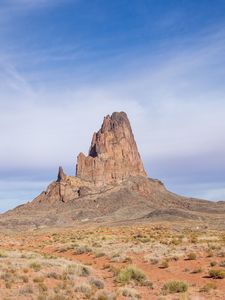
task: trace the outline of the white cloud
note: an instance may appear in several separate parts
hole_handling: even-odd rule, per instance
[[[126,71],[121,69],[120,75],[114,76],[114,80],[110,80],[109,74],[102,74],[101,79],[79,86],[73,79],[73,73],[69,83],[62,83],[54,90],[49,87],[49,83],[42,80],[38,88],[33,84],[31,74],[22,73],[11,63],[2,63],[0,69],[1,86],[0,97],[0,132],[1,140],[0,163],[3,170],[9,168],[21,169],[50,168],[60,165],[75,165],[76,155],[81,151],[87,152],[93,131],[99,128],[104,115],[116,111],[123,110],[127,112],[131,120],[140,151],[146,163],[151,159],[159,161],[179,157],[197,156],[203,154],[217,155],[225,150],[225,124],[224,120],[225,106],[225,86],[221,79],[224,74],[224,65],[223,56],[225,48],[223,33],[214,35],[209,39],[214,42],[206,45],[204,39],[200,41],[198,46],[185,49],[156,60],[150,56],[140,59],[138,69],[130,67]],[[57,69],[55,74],[49,74],[53,78],[58,79]],[[188,175],[192,177],[191,172],[195,173],[195,170],[187,170]],[[218,195],[213,187],[211,195]],[[174,169],[182,167],[175,164]],[[224,189],[220,187],[221,194]]]
[[[1,155],[4,164],[15,142],[20,161],[18,157],[10,158],[11,164],[23,164],[23,158],[28,163],[32,163],[34,153],[38,155],[37,163],[44,162],[45,154],[48,158],[46,163],[53,164],[60,158],[60,152],[66,154],[67,160],[72,151],[77,152],[85,146],[90,139],[90,133],[98,128],[104,114],[117,110],[126,110],[131,117],[137,137],[140,142],[141,151],[146,159],[150,156],[162,156],[189,155],[212,150],[219,147],[224,147],[225,127],[224,117],[225,105],[225,88],[217,85],[213,77],[220,70],[220,66],[213,72],[213,61],[223,54],[225,46],[221,48],[221,39],[212,47],[205,46],[195,51],[186,51],[160,63],[152,69],[148,68],[141,70],[134,76],[126,76],[118,82],[107,82],[97,83],[94,87],[90,84],[81,88],[75,85],[74,89],[62,87],[54,92],[48,89],[44,83],[42,91],[33,89],[31,83],[11,65],[5,66],[5,70],[0,75],[2,79],[2,88],[8,89],[7,100],[1,95],[2,102],[12,103],[12,107],[8,107],[1,118],[1,128],[5,128],[1,138],[7,137],[4,142],[5,154]],[[209,72],[212,67],[212,76],[203,73],[205,69]],[[15,136],[14,140],[8,141],[7,136]],[[79,140],[79,145],[75,144],[75,140]],[[207,83],[212,80],[208,88]],[[54,155],[51,154],[54,148]]]

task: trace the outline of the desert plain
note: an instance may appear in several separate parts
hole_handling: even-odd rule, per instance
[[[80,224],[75,227],[59,228],[40,228],[36,230],[17,232],[1,232],[0,245],[0,298],[4,300],[22,299],[55,300],[88,299],[104,300],[167,299],[225,299],[225,236],[224,231],[211,229],[201,223],[181,221],[176,223],[166,222],[121,224],[110,226],[94,224]]]

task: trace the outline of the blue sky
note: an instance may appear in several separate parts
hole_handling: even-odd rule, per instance
[[[161,179],[170,190],[181,194],[213,200],[225,200],[225,25],[225,2],[221,0],[178,0],[116,0],[112,1],[82,0],[0,0],[0,134],[1,138],[0,159],[0,212],[32,199],[43,190],[56,177],[58,166],[63,165],[67,173],[73,175],[75,171],[76,156],[80,151],[87,152],[93,131],[98,129],[104,115],[123,110],[128,113],[144,163],[150,177]]]

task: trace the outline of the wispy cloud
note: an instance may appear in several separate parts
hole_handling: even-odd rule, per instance
[[[22,56],[15,53],[2,53],[0,59],[0,125],[1,147],[0,161],[2,177],[7,170],[35,170],[40,169],[51,170],[62,164],[69,170],[75,170],[76,155],[81,151],[87,151],[93,131],[99,128],[103,116],[114,111],[125,110],[129,115],[140,150],[150,176],[162,178],[172,190],[179,192],[186,191],[189,195],[219,199],[225,198],[223,180],[225,181],[224,173],[225,129],[224,115],[225,107],[225,57],[225,31],[214,32],[201,34],[191,41],[183,39],[182,45],[173,50],[161,48],[155,53],[146,53],[141,55],[138,51],[134,54],[123,53],[117,57],[107,57],[107,63],[97,56],[96,61],[85,59],[82,66],[74,64],[72,68],[62,65],[46,66],[43,73],[37,66],[39,62],[45,62],[50,60],[73,61],[74,57],[90,56],[94,53],[86,53],[81,46],[62,49],[40,49],[36,52],[28,49]],[[214,181],[218,172],[221,177]],[[25,68],[29,63],[33,68]],[[206,180],[204,173],[210,174]],[[207,181],[208,188],[203,192]],[[197,183],[193,182],[194,177]]]
[[[37,8],[41,8],[59,4],[61,3],[62,5],[62,1],[60,0],[8,0],[4,1],[4,0],[3,1],[2,7],[8,9],[26,9]],[[66,0],[63,2],[67,1],[68,3],[68,0]]]
[[[49,138],[48,131],[43,129],[48,127],[54,137],[50,143],[54,141],[54,145],[58,144],[55,127],[60,119],[62,126],[58,129],[69,146],[75,126],[73,126],[74,120],[79,124],[83,124],[83,116],[88,115],[85,128],[89,127],[88,132],[93,129],[93,117],[96,124],[103,114],[114,110],[126,109],[135,123],[136,131],[142,146],[142,152],[146,158],[151,157],[183,155],[190,155],[204,151],[212,151],[224,145],[225,127],[223,120],[225,90],[224,85],[218,83],[224,72],[222,61],[225,47],[222,33],[219,38],[215,39],[213,45],[208,46],[203,43],[197,48],[184,50],[179,53],[175,53],[167,59],[163,59],[151,67],[151,60],[146,63],[133,75],[132,68],[119,75],[111,82],[103,78],[93,86],[90,82],[84,86],[78,87],[75,81],[67,82],[67,86],[62,86],[54,91],[48,88],[48,84],[42,83],[42,88],[36,90],[32,88],[32,84],[28,79],[12,66],[8,66],[7,71],[2,73],[2,85],[8,86],[11,91],[15,89],[21,93],[17,93],[18,104],[16,116],[12,115],[10,109],[8,117],[18,121],[22,125],[30,123],[29,129],[34,126],[32,131],[37,133],[32,144],[39,143],[39,151],[43,140],[45,144]],[[87,111],[87,107],[92,107],[95,102],[95,112]],[[21,138],[25,140],[27,131],[24,127]],[[68,125],[70,135],[62,135]],[[14,121],[11,126],[12,134],[15,127]],[[147,128],[148,134],[143,133],[143,128]],[[38,128],[42,129],[39,137]],[[21,151],[24,152],[22,142]],[[12,101],[9,96],[8,102]]]

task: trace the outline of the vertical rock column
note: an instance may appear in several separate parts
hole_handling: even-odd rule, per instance
[[[147,177],[132,131],[127,115],[123,112],[114,112],[111,116],[107,115],[104,119],[100,130],[96,133],[94,133],[88,155],[86,157],[82,152],[77,156],[76,176],[80,178],[94,183],[99,186],[102,185],[106,185],[112,183],[119,183],[128,177],[140,175],[141,176]]]

